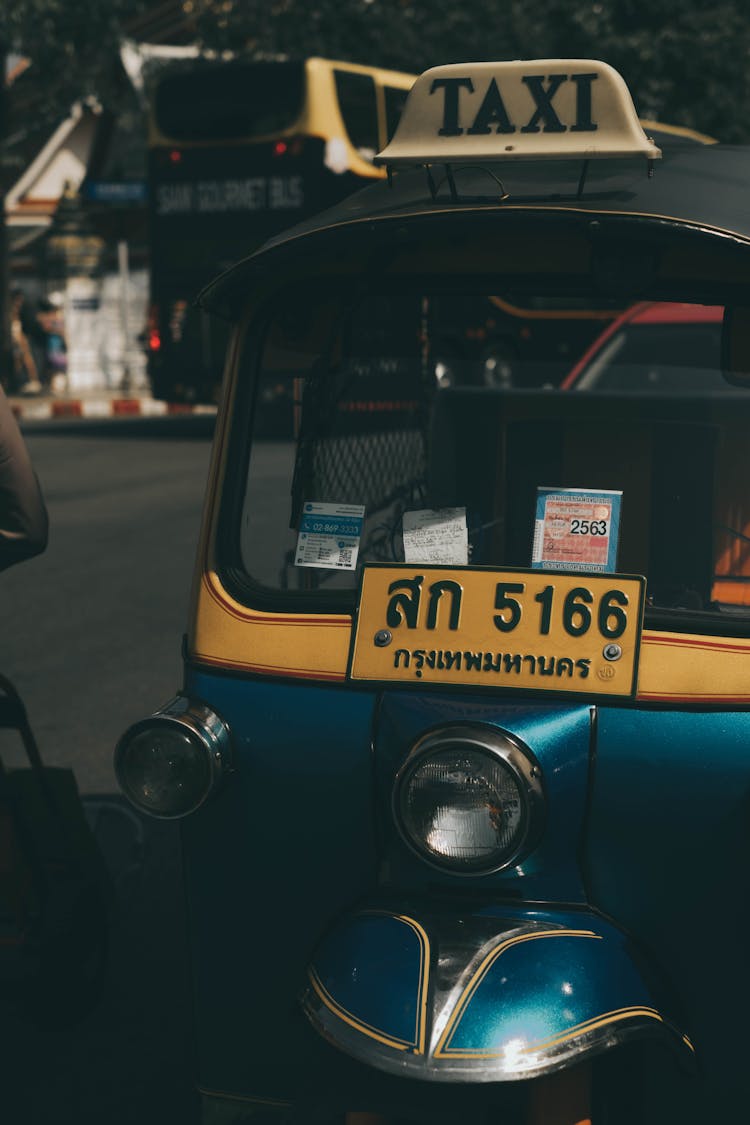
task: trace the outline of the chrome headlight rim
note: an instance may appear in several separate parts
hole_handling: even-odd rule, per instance
[[[396,775],[392,791],[392,815],[400,837],[414,855],[433,869],[443,874],[463,878],[477,878],[505,871],[519,865],[537,846],[543,830],[546,806],[541,768],[529,747],[515,735],[491,724],[466,722],[439,726],[423,734],[412,747]],[[407,795],[409,779],[423,763],[437,752],[452,748],[459,744],[502,763],[513,775],[521,797],[522,817],[521,829],[512,849],[499,861],[471,868],[438,857],[425,845],[420,844],[406,827],[403,806]]]
[[[152,818],[162,820],[176,820],[192,814],[204,805],[220,786],[231,767],[231,737],[228,725],[212,708],[201,702],[178,695],[153,714],[131,725],[118,740],[114,753],[114,767],[116,778],[124,795],[138,811]],[[182,810],[174,812],[157,811],[137,798],[126,772],[127,755],[136,737],[144,733],[166,729],[177,731],[190,739],[193,744],[197,743],[204,754],[208,772],[208,782],[198,797]]]

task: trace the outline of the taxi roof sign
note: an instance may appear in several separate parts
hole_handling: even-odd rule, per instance
[[[409,95],[393,139],[375,161],[386,166],[474,163],[513,159],[519,160],[589,159],[638,156],[652,160],[661,157],[661,150],[646,136],[640,124],[627,85],[619,73],[606,63],[590,60],[547,60],[454,64],[432,68],[418,77]]]

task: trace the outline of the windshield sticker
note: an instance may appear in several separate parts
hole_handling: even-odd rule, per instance
[[[403,516],[403,535],[405,562],[409,563],[453,565],[468,565],[468,540],[465,507],[456,507],[437,510],[429,509],[405,512]]]
[[[532,568],[607,573],[615,572],[620,521],[621,492],[609,490],[542,488],[537,489],[537,499],[532,558]]]
[[[365,506],[306,501],[303,506],[303,512],[299,530],[295,558],[295,566],[350,570],[356,569],[365,511]]]

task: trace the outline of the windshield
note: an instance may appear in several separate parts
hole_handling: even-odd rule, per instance
[[[161,78],[155,91],[153,110],[155,125],[164,136],[174,141],[217,141],[260,136],[277,133],[290,128],[302,112],[304,93],[304,69],[300,64],[291,62],[223,62],[217,64],[194,62],[185,69]]]
[[[240,567],[255,588],[310,599],[310,607],[356,588],[363,562],[429,562],[523,568],[531,567],[540,489],[616,496],[621,518],[613,555],[595,550],[564,567],[646,575],[649,613],[658,609],[739,620],[750,605],[750,506],[744,485],[749,459],[750,396],[727,385],[719,366],[721,308],[650,304],[645,324],[616,324],[635,307],[571,300],[566,314],[564,302],[509,293],[468,296],[405,290],[388,294],[286,292],[269,309],[261,331],[247,334],[245,363],[256,372],[250,457],[237,534]],[[576,531],[597,535],[610,522],[592,524],[585,514]]]

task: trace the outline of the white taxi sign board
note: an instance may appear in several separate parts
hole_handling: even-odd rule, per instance
[[[429,69],[417,79],[408,97],[395,136],[375,161],[388,166],[517,159],[587,159],[635,156],[656,159],[662,154],[642,130],[628,89],[620,73],[601,61],[555,59],[490,63],[453,64]]]

